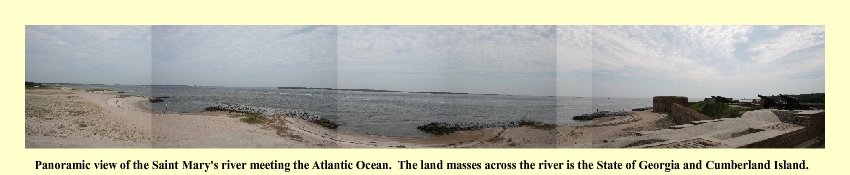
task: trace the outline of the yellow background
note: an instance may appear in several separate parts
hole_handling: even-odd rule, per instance
[[[805,160],[810,170],[672,170],[676,174],[743,174],[762,173],[781,174],[820,173],[845,174],[847,168],[844,141],[846,112],[841,111],[847,97],[843,91],[848,51],[847,5],[832,1],[805,1],[786,3],[767,1],[740,2],[735,0],[702,2],[656,1],[589,1],[573,2],[527,1],[512,3],[496,3],[488,1],[424,1],[412,2],[390,1],[318,1],[302,2],[244,1],[227,3],[154,1],[125,2],[103,1],[36,1],[1,3],[2,25],[0,29],[2,64],[2,110],[7,111],[4,122],[0,122],[3,138],[2,166],[2,174],[52,174],[57,173],[80,174],[166,174],[205,173],[198,170],[35,170],[34,161],[61,162],[87,161],[122,162],[132,160],[206,161],[257,162],[304,160],[312,162],[316,160],[388,162],[394,168],[399,160],[417,160],[464,162],[517,162],[523,160],[557,162],[587,160],[594,162],[598,160],[618,161],[647,160],[656,162],[709,160],[724,161]],[[67,24],[106,25],[171,25],[192,24],[209,25],[232,24],[259,25],[299,24],[354,25],[368,24],[421,25],[527,25],[534,24],[557,25],[753,25],[772,24],[795,25],[826,25],[826,86],[831,110],[826,126],[829,139],[825,149],[710,149],[706,150],[668,149],[387,149],[24,149],[24,90],[19,81],[24,80],[25,56],[25,25],[63,25]],[[293,170],[289,173],[305,174],[309,173],[396,174],[403,173],[426,174],[442,173],[453,174],[514,174],[522,172],[553,174],[592,174],[603,173],[660,174],[662,170],[395,170]],[[205,174],[262,173],[285,173],[281,170],[217,170]]]

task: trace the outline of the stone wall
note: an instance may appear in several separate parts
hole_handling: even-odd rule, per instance
[[[670,116],[675,120],[677,124],[681,125],[682,124],[689,124],[693,121],[702,120],[712,120],[713,118],[707,116],[689,108],[676,103],[674,103],[669,106],[671,106],[670,111]]]
[[[803,128],[767,139],[756,142],[739,147],[740,148],[790,148],[817,137],[824,134],[825,130],[825,111],[821,111],[816,113],[805,113],[794,116],[794,123],[803,126]]]
[[[805,127],[806,129],[805,134],[804,132],[806,138],[813,138],[816,136],[823,135],[825,132],[825,110],[817,113],[810,113],[802,112],[797,114],[794,119],[794,123]]]
[[[679,104],[683,106],[688,107],[689,106],[687,97],[669,96],[657,96],[653,98],[653,112],[671,112],[671,104]]]

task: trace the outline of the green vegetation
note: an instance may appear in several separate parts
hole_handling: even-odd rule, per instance
[[[520,120],[518,124],[520,126],[530,126],[536,129],[547,130],[551,130],[556,128],[558,126],[554,124],[544,124],[538,121],[531,120],[529,119],[524,118]]]
[[[43,86],[42,84],[38,83],[31,82],[25,81],[26,86],[24,87],[32,87],[39,86]]]
[[[689,108],[707,116],[711,117],[715,119],[724,118],[731,118],[740,117],[739,111],[743,111],[743,109],[736,107],[732,107],[725,103],[716,103],[698,102],[694,102],[696,103],[691,103]]]
[[[653,128],[650,130],[657,130],[666,129],[670,127],[671,126],[676,125],[676,123],[674,119],[669,115],[666,115],[666,117],[659,119],[654,122],[652,126]]]
[[[87,127],[87,124],[83,123],[81,123],[80,122],[79,127]]]
[[[25,89],[56,89],[60,87],[56,87],[42,84],[38,83],[31,82],[25,81]]]
[[[236,118],[240,118],[240,121],[251,124],[257,124],[262,123],[265,121],[265,117],[258,113],[248,113],[246,114],[232,114],[228,115],[229,117]]]
[[[502,141],[505,139],[499,136],[497,136],[492,138],[491,138],[487,141],[493,143]]]

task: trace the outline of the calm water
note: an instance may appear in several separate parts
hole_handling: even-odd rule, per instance
[[[101,88],[121,90],[127,94],[149,96],[167,96],[164,102],[148,104],[154,109],[171,112],[201,112],[204,108],[224,104],[233,104],[301,111],[320,115],[340,124],[338,130],[346,132],[397,137],[429,137],[433,135],[417,130],[416,126],[427,124],[431,122],[479,122],[486,123],[516,121],[522,119],[531,119],[547,123],[555,123],[565,125],[582,125],[588,122],[571,120],[573,116],[594,112],[596,110],[630,110],[635,108],[652,106],[651,98],[590,98],[493,95],[428,94],[393,92],[366,92],[323,90],[291,90],[271,88],[192,87],[101,86],[75,86],[75,88]]]

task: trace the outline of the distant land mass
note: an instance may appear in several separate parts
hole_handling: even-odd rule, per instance
[[[303,87],[277,87],[277,89],[307,89],[326,90],[330,90],[349,91],[370,92],[406,92],[404,91],[385,90],[367,89],[347,89],[327,88],[323,88]],[[408,92],[411,93],[416,93],[437,94],[455,94],[474,95],[500,95],[498,94],[473,94],[467,93],[447,92]]]

